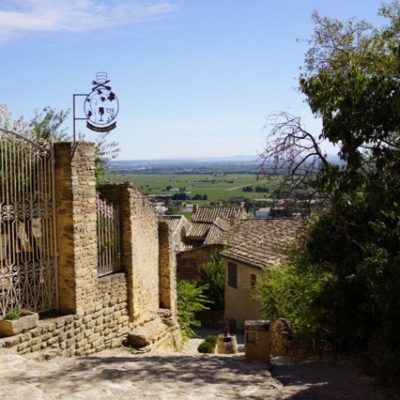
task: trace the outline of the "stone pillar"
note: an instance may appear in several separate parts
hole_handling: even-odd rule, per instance
[[[58,260],[59,309],[60,313],[75,313],[81,315],[94,310],[97,293],[97,249],[96,226],[96,190],[94,145],[89,143],[55,143],[54,147],[55,167],[55,190]]]
[[[159,222],[159,241],[160,275],[160,307],[163,308],[170,309],[173,317],[176,317],[176,255],[172,236],[168,228],[168,224],[164,222]]]

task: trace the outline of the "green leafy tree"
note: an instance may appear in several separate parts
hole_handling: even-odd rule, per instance
[[[115,141],[109,141],[110,131],[99,134],[95,142],[95,153],[96,177],[99,184],[105,181],[110,173],[110,171],[108,167],[110,160],[114,159],[119,155],[120,149],[119,144]]]
[[[278,266],[270,266],[264,272],[264,276],[257,283],[255,296],[262,306],[262,313],[269,319],[276,319],[282,317],[287,318],[291,323],[293,327],[294,338],[302,347],[309,351],[318,351],[322,349],[324,345],[324,334],[317,320],[317,314],[315,310],[318,306],[315,302],[320,294],[324,284],[329,279],[329,275],[310,270],[306,271],[299,271],[297,266],[292,264]]]
[[[69,111],[62,111],[64,110],[57,111],[53,108],[49,106],[43,108],[40,112],[36,110],[34,117],[30,122],[29,125],[33,138],[37,140],[42,139],[49,141],[57,142],[70,140],[70,137],[67,132],[67,129],[64,124],[69,114]]]
[[[200,322],[196,318],[196,312],[209,309],[208,305],[210,302],[204,292],[208,289],[206,285],[197,286],[196,283],[187,282],[182,280],[177,282],[177,315],[179,324],[181,328],[183,339],[185,342],[189,338],[195,336],[193,328],[201,326]]]
[[[211,254],[210,261],[205,263],[201,265],[202,279],[202,283],[207,286],[205,293],[212,303],[211,308],[215,310],[224,310],[224,296],[225,274],[225,269],[223,260],[220,258],[216,252]]]
[[[372,368],[383,380],[396,384],[400,371],[400,297],[399,292],[400,280],[400,77],[400,3],[395,1],[382,7],[380,13],[389,20],[387,25],[378,29],[365,22],[339,21],[314,15],[315,29],[306,54],[304,67],[300,80],[300,90],[305,95],[313,113],[322,118],[323,128],[317,136],[305,129],[299,118],[281,113],[274,122],[264,155],[264,167],[288,171],[284,184],[293,189],[306,187],[310,198],[316,195],[323,201],[323,209],[308,230],[294,260],[299,274],[319,273],[330,278],[323,282],[312,303],[313,320],[336,353],[363,354]],[[333,164],[322,150],[324,141],[336,145],[340,161]]]

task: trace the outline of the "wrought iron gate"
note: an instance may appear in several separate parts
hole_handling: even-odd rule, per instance
[[[97,237],[98,259],[98,275],[100,276],[116,272],[121,270],[120,263],[120,237],[119,208],[112,204],[107,203],[107,201],[100,198],[98,193],[96,198],[97,214]]]
[[[54,181],[53,154],[51,145],[45,141],[34,142],[15,133],[0,128],[0,209],[1,213],[0,226],[0,315],[4,316],[7,311],[14,308],[27,308],[39,312],[51,310],[57,308],[57,278],[54,197]]]

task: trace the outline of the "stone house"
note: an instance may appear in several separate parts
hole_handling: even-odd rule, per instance
[[[184,251],[186,246],[185,241],[187,234],[190,230],[191,226],[190,222],[187,220],[185,216],[181,215],[164,215],[159,217],[159,222],[163,224],[163,222],[167,224],[174,244],[173,247],[176,253]]]
[[[247,217],[245,209],[242,205],[230,205],[228,206],[196,206],[192,215],[191,225],[184,240],[184,247],[182,251],[178,253],[177,260],[177,273],[178,279],[183,279],[191,281],[200,279],[201,273],[200,268],[202,264],[209,261],[212,253],[217,252],[222,248],[221,239],[223,234],[231,228]]]
[[[224,261],[226,270],[225,279],[225,310],[224,314],[225,320],[233,320],[233,324],[240,330],[243,330],[245,320],[261,319],[269,316],[263,316],[259,302],[254,298],[255,286],[258,280],[262,278],[265,270],[271,264],[280,265],[287,260],[286,250],[294,244],[300,232],[301,220],[286,218],[271,218],[269,219],[261,219],[243,220],[224,235],[223,241],[227,247],[219,253]]]
[[[33,310],[40,313],[39,325],[33,329],[15,336],[0,338],[0,348],[10,348],[21,354],[38,351],[49,351],[68,356],[75,355],[88,355],[107,348],[119,347],[126,340],[138,347],[148,346],[154,349],[178,349],[181,345],[180,329],[176,317],[176,262],[172,239],[166,225],[160,224],[151,205],[137,189],[128,184],[103,185],[96,195],[95,160],[94,144],[85,143],[55,143],[48,156],[52,161],[48,176],[54,175],[54,180],[48,179],[40,187],[48,188],[54,183],[53,190],[46,189],[45,200],[35,211],[36,215],[42,209],[52,209],[53,211],[38,217],[41,233],[33,237],[37,251],[37,263],[40,264],[44,254],[54,247],[55,259],[38,266],[38,281],[34,275],[25,274],[26,263],[14,263],[13,267],[18,273],[18,279],[11,282],[4,255],[0,264],[0,311],[4,314],[6,305],[25,307],[28,302]],[[100,255],[97,229],[99,224],[97,202],[98,196],[119,210],[120,246],[118,253],[119,266],[110,273],[99,275],[98,268]],[[14,229],[10,222],[12,215],[7,219],[2,219],[2,232]],[[18,146],[26,146],[26,153],[32,145],[10,135],[7,140],[18,140]],[[20,282],[30,291],[21,290],[15,285],[13,293],[7,288]],[[14,246],[15,261],[21,257],[21,246]],[[49,274],[53,274],[51,284],[45,287]],[[53,300],[50,304],[46,299],[50,292]],[[50,234],[54,222],[54,239]],[[114,243],[114,239],[110,237],[108,243]],[[42,160],[39,168],[45,169]],[[37,268],[33,264],[28,268]]]

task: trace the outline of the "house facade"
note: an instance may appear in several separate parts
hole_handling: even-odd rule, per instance
[[[269,318],[262,314],[261,306],[255,298],[255,289],[258,281],[263,278],[268,265],[279,265],[287,261],[287,251],[295,242],[300,232],[301,220],[285,218],[272,218],[270,219],[262,219],[244,220],[227,232],[222,239],[226,248],[219,253],[225,264],[225,320],[231,320],[238,330],[243,330],[245,320]]]

